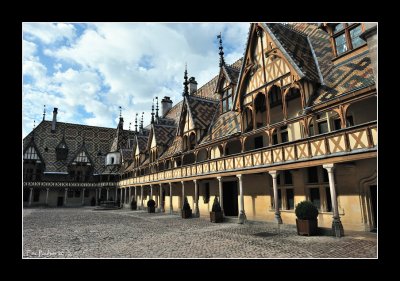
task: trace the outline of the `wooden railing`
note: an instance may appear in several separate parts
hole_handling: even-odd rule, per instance
[[[328,133],[318,135],[304,139],[284,143],[231,155],[207,160],[146,175],[120,181],[118,185],[122,187],[127,185],[142,184],[162,181],[170,179],[176,180],[177,179],[211,174],[244,170],[251,168],[259,168],[295,162],[300,161],[316,159],[362,152],[372,151],[377,149],[377,123],[374,121],[367,123],[347,128]]]

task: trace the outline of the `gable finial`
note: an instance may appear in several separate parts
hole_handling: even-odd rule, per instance
[[[143,118],[144,112],[142,112],[141,121],[140,125],[140,129],[143,129]]]
[[[137,132],[137,130],[138,124],[137,126],[138,118],[138,113],[136,113],[135,120],[135,132]]]
[[[184,85],[183,97],[184,96],[188,96],[189,92],[188,94],[188,83],[187,68],[187,63],[185,63],[184,81],[183,85]]]
[[[151,111],[152,109],[151,116],[151,124],[155,123],[154,122],[154,97],[152,101],[152,106]]]
[[[219,47],[220,53],[219,51],[220,59],[219,65],[221,68],[224,64],[225,66],[224,55],[222,43],[222,36],[221,31],[219,35],[217,35],[217,38],[219,38]]]
[[[129,124],[129,129],[127,130],[131,131],[131,121]]]
[[[43,117],[43,121],[45,121],[46,110],[46,106],[44,104]]]
[[[119,117],[122,118],[122,108],[123,107],[119,106],[119,110],[120,112]]]
[[[159,117],[158,110],[159,112],[158,98],[159,97],[155,97],[156,99],[156,112],[155,116],[157,119],[157,121]]]
[[[35,128],[35,119],[33,125],[33,131]]]

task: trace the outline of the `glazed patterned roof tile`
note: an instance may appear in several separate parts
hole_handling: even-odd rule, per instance
[[[200,129],[207,130],[211,122],[217,108],[218,102],[208,100],[193,96],[188,96],[187,101],[195,127],[195,128]]]
[[[238,76],[239,78],[240,69],[235,68],[227,65],[225,65],[223,66],[225,70],[227,75],[228,75],[230,80],[234,83],[237,84]]]
[[[181,110],[181,108],[183,104],[183,100],[182,100],[170,109],[167,113],[163,119],[165,118],[171,120],[173,120],[175,125],[179,123],[180,116]]]
[[[347,93],[353,90],[359,89],[374,85],[374,80],[373,71],[371,67],[371,62],[367,51],[359,56],[355,57],[336,66],[325,79],[325,85],[320,87],[317,91],[311,104],[312,106],[318,104]]]
[[[240,122],[240,114],[237,112],[233,111],[229,111],[225,113],[220,115],[213,124],[208,133],[203,139],[201,142],[201,144],[214,140],[233,134],[234,134],[241,131]]]
[[[176,127],[167,126],[154,124],[154,131],[156,142],[156,144],[164,147],[167,148],[167,147],[173,140],[175,136],[176,132]]]
[[[100,173],[104,169],[105,157],[104,155],[108,152],[114,138],[116,129],[112,128],[97,127],[59,122],[57,122],[56,131],[55,133],[51,133],[51,121],[42,121],[34,130],[35,135],[34,140],[37,147],[38,151],[43,158],[45,165],[45,172],[67,172],[69,163],[72,162],[73,158],[81,147],[84,139],[85,141],[85,146],[90,158],[93,162],[94,173]],[[56,156],[55,149],[62,139],[64,130],[65,130],[65,141],[69,150],[67,159],[60,161],[56,160]],[[23,143],[24,149],[28,146],[31,139],[32,132],[24,138]],[[101,155],[98,155],[100,151]]]
[[[162,155],[160,158],[161,159],[162,159],[173,156],[178,153],[182,152],[182,137],[180,136],[176,136],[173,141],[173,142],[168,148]]]
[[[132,149],[121,149],[121,154],[123,161],[128,161],[133,160],[133,153]]]
[[[141,135],[137,135],[137,139],[139,147],[139,151],[142,153],[144,153],[146,150],[147,149],[148,135],[145,136]]]
[[[277,23],[267,23],[266,25],[268,26],[276,38],[280,42],[282,46],[307,78],[312,81],[320,81],[317,67],[311,50],[311,47],[307,39],[307,35],[295,30],[295,29],[285,25]]]

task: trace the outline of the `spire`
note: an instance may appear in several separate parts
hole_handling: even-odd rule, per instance
[[[155,123],[154,122],[154,99],[153,97],[152,103],[152,107],[151,111],[152,109],[151,116],[151,124]]]
[[[183,96],[188,96],[188,83],[187,68],[187,62],[185,65],[184,80],[184,84],[183,82],[184,87]]]
[[[143,129],[143,118],[144,112],[142,112],[141,121],[140,125],[140,129]]]
[[[135,120],[135,132],[137,132],[137,130],[138,124],[137,126],[138,118],[138,113],[136,113]]]
[[[123,107],[119,106],[119,110],[120,112],[119,117],[121,121],[122,118],[122,108]]]
[[[129,129],[127,130],[131,131],[131,121],[129,124]]]
[[[224,55],[222,43],[222,37],[221,32],[218,36],[217,34],[217,38],[219,38],[219,47],[220,53],[219,51],[220,59],[219,65],[221,68],[224,64],[225,66]]]
[[[46,106],[44,104],[43,117],[43,121],[45,121],[46,110]]]
[[[159,117],[158,112],[159,108],[158,101],[158,97],[154,97],[156,98],[156,112],[155,116],[158,120]]]
[[[33,130],[35,129],[35,121],[34,119]]]

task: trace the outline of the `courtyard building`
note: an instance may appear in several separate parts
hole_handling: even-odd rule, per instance
[[[368,231],[377,229],[377,104],[376,25],[361,23],[284,24],[274,23],[251,23],[244,55],[231,65],[225,63],[222,36],[219,36],[219,73],[204,85],[198,88],[195,77],[189,77],[185,68],[182,100],[177,102],[164,96],[159,103],[158,97],[153,101],[151,123],[144,127],[143,116],[136,115],[135,130],[124,130],[122,113],[117,128],[105,128],[59,122],[55,107],[52,121],[43,120],[33,131],[24,138],[23,147],[24,164],[23,193],[24,206],[73,206],[98,205],[100,201],[118,201],[125,208],[134,199],[140,208],[145,208],[148,200],[155,199],[158,212],[172,213],[179,212],[186,196],[195,216],[208,219],[214,197],[219,197],[224,216],[244,223],[249,220],[295,225],[295,205],[304,200],[310,200],[319,210],[318,226],[331,229],[334,235],[343,236],[347,230]]]

